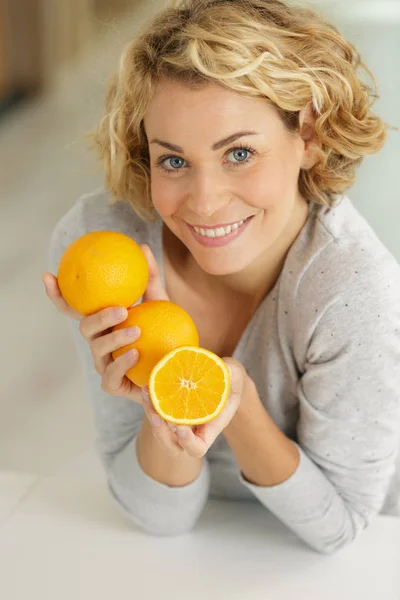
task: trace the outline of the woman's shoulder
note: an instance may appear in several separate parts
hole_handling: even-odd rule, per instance
[[[366,319],[380,314],[384,309],[387,315],[394,310],[398,316],[398,299],[400,295],[400,265],[366,220],[347,197],[342,197],[341,201],[332,208],[314,206],[307,223],[285,265],[285,273],[282,279],[281,292],[284,297],[289,298],[296,318],[314,328],[323,316],[331,313],[335,318],[344,322],[357,317],[360,324]]]
[[[143,221],[136,213],[128,202],[119,200],[113,201],[110,194],[105,189],[99,189],[81,196],[61,218],[56,224],[51,235],[49,251],[50,268],[53,273],[57,272],[58,264],[61,257],[66,248],[77,238],[91,231],[107,230],[120,232],[131,237],[138,243],[147,243],[149,232],[149,224]]]
[[[392,254],[350,202],[346,200],[342,205],[330,210],[317,208],[306,225],[307,230],[302,233],[296,248],[288,257],[279,290],[278,318],[280,322],[281,331],[285,333],[295,354],[299,370],[303,372],[308,361],[322,357],[339,357],[344,349],[358,353],[352,355],[351,360],[367,361],[367,354],[376,352],[382,356],[392,352],[398,361],[400,349],[400,266]]]
[[[376,233],[372,227],[347,196],[341,196],[332,208],[313,205],[307,223],[288,257],[286,268],[297,275],[297,293],[307,292],[321,296],[325,292],[330,298],[335,291],[339,293],[352,291],[356,294],[362,291],[368,291],[391,283],[388,279],[394,279],[394,283],[400,284],[400,267],[396,259]]]

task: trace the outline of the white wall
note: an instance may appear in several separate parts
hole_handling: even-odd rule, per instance
[[[364,61],[373,73],[377,81],[380,98],[376,103],[374,109],[386,122],[400,129],[400,0],[387,1],[383,0],[309,0],[308,4],[317,6],[337,25],[344,36],[358,48]],[[349,192],[349,196],[375,229],[381,239],[400,262],[400,131],[390,131],[387,143],[381,152],[365,159],[359,170],[358,180]]]

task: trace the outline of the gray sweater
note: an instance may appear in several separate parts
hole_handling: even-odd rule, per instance
[[[223,435],[218,438],[207,454],[202,471],[194,482],[184,487],[172,488],[151,479],[142,471],[136,457],[136,439],[143,417],[142,407],[128,400],[111,396],[102,391],[88,345],[80,336],[76,322],[71,323],[89,388],[98,437],[97,447],[104,466],[110,491],[118,506],[134,523],[151,533],[165,535],[186,532],[195,525],[209,496],[239,500],[259,501],[311,547],[319,552],[331,553],[352,541],[380,511],[400,515],[400,267],[349,199],[345,196],[337,198],[333,210],[311,203],[307,221],[288,253],[282,272],[272,291],[266,296],[248,325],[234,353],[255,383],[260,397],[268,413],[283,432],[296,443],[300,453],[298,470],[286,482],[270,487],[260,487],[249,483],[242,477]],[[50,246],[50,269],[56,274],[59,260],[64,250],[74,239],[93,229],[120,231],[151,247],[163,274],[161,235],[162,222],[143,223],[127,202],[110,203],[106,192],[98,191],[80,199],[55,227]]]

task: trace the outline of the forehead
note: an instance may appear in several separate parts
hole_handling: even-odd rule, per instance
[[[155,130],[171,131],[171,126],[176,131],[182,124],[186,127],[199,125],[231,129],[233,124],[254,128],[260,120],[273,119],[277,117],[276,113],[267,101],[262,98],[251,98],[213,83],[207,83],[197,87],[191,86],[179,82],[161,81],[158,86],[154,95],[149,104],[144,117],[144,123],[146,131]]]

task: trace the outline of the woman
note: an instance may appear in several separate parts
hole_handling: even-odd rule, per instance
[[[317,552],[332,553],[354,540],[379,511],[400,514],[400,465],[396,462],[400,443],[400,274],[398,264],[344,193],[353,182],[355,169],[364,156],[378,151],[384,143],[387,126],[370,110],[371,89],[358,78],[357,69],[364,66],[353,46],[343,40],[337,30],[312,12],[273,0],[189,0],[161,12],[127,48],[109,90],[106,113],[94,135],[104,165],[108,191],[82,197],[57,225],[51,241],[51,269],[55,274],[60,256],[72,241],[90,230],[119,230],[144,245],[151,275],[144,299],[169,298],[187,310],[199,328],[200,344],[224,357],[232,372],[232,390],[227,408],[215,421],[196,429],[169,426],[154,413],[145,390],[132,385],[124,375],[137,359],[135,354],[112,361],[110,353],[138,335],[133,332],[110,333],[110,327],[126,318],[126,309],[111,308],[82,319],[64,303],[53,274],[43,275],[48,295],[60,311],[75,319],[74,329],[91,391],[100,452],[113,498],[132,521],[153,534],[177,534],[193,528],[209,496],[237,499],[257,499]]]

